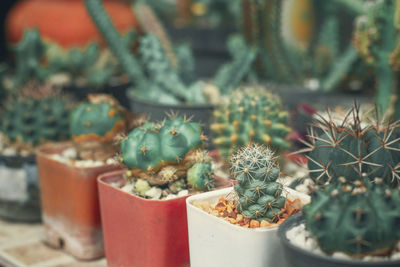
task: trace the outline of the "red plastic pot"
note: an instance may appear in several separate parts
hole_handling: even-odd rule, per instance
[[[124,171],[116,171],[99,176],[98,181],[100,200],[101,214],[103,226],[105,249],[108,266],[113,267],[132,266],[149,267],[178,267],[189,266],[189,256],[188,233],[185,201],[188,196],[178,198],[169,200],[147,200],[125,192],[111,185],[113,183],[124,184]]]
[[[89,168],[80,168],[54,160],[50,155],[60,153],[64,150],[72,145],[71,143],[57,143],[45,145],[39,148],[36,155],[37,159],[42,206],[42,218],[45,228],[45,242],[54,247],[63,249],[67,252],[79,259],[89,260],[104,256],[104,250],[101,223],[96,177],[100,174],[122,168],[118,165],[107,165]]]

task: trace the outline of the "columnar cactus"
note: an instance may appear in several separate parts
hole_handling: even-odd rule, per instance
[[[400,225],[400,193],[398,189],[391,189],[379,178],[375,178],[373,182],[362,178],[359,180],[348,179],[341,177],[338,184],[331,184],[320,190],[316,191],[312,194],[311,203],[303,208],[307,228],[317,240],[321,249],[327,253],[342,252],[355,257],[360,257],[366,255],[387,255],[399,241],[400,237],[398,229]]]
[[[205,138],[202,133],[201,126],[197,123],[188,121],[181,117],[177,117],[170,120],[166,120],[159,124],[148,123],[130,132],[128,136],[121,141],[121,162],[131,170],[127,174],[137,178],[147,179],[153,185],[171,185],[181,178],[185,178],[190,186],[195,190],[209,189],[212,185],[212,179],[211,160],[202,149]]]
[[[47,141],[60,141],[69,137],[68,126],[68,117],[71,109],[71,105],[65,99],[60,96],[60,92],[49,85],[40,85],[31,83],[10,95],[8,99],[4,103],[3,109],[1,112],[0,131],[4,133],[8,138],[12,145],[17,146],[17,149],[26,150],[31,150],[36,146]]]
[[[245,145],[252,141],[268,145],[274,150],[280,151],[288,148],[288,144],[286,137],[291,129],[287,126],[288,120],[288,112],[283,109],[281,102],[278,96],[274,95],[268,91],[254,87],[236,90],[229,96],[228,101],[224,102],[214,113],[214,118],[215,122],[210,125],[211,131],[217,136],[213,141],[223,157],[228,158],[234,150],[241,146]]]
[[[400,181],[400,163],[400,140],[396,136],[396,132],[399,127],[398,123],[389,124],[384,126],[381,122],[368,122],[367,118],[361,119],[359,109],[357,106],[350,110],[342,123],[337,123],[331,120],[322,119],[322,121],[314,126],[319,130],[320,136],[312,128],[309,136],[311,141],[307,143],[309,147],[303,151],[309,151],[308,158],[308,166],[310,170],[310,175],[316,184],[322,185],[326,183],[336,182],[338,178],[342,176],[351,181],[355,181],[363,174],[371,175],[382,178],[387,184],[398,185]]]
[[[101,149],[108,157],[116,152],[116,146],[113,145],[114,139],[118,134],[125,132],[127,128],[125,114],[123,109],[113,97],[106,95],[99,94],[95,95],[89,95],[89,101],[81,104],[72,111],[70,125],[70,132],[74,141],[81,152],[81,157],[87,158],[94,157],[104,153],[97,153],[86,156],[84,151],[95,149],[97,147],[105,146]],[[107,156],[103,155],[102,158]]]
[[[265,146],[253,143],[237,151],[232,157],[232,164],[231,171],[237,182],[234,189],[239,198],[237,205],[237,209],[245,217],[261,221],[264,220],[271,222],[276,222],[279,218],[281,211],[285,204],[286,198],[281,195],[283,186],[276,181],[279,176],[280,170],[274,158],[273,152]]]

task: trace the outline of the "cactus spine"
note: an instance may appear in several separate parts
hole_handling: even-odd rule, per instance
[[[267,91],[260,88],[255,87],[236,90],[229,96],[228,101],[224,102],[214,113],[214,123],[210,125],[211,130],[216,136],[213,141],[223,157],[227,158],[233,153],[234,149],[247,144],[252,141],[264,144],[270,145],[272,149],[279,151],[288,148],[288,143],[285,139],[290,130],[286,125],[288,121],[288,112],[283,109],[279,97]]]
[[[276,222],[286,201],[285,197],[281,196],[283,186],[276,181],[279,176],[279,168],[276,163],[272,151],[262,145],[253,143],[237,151],[232,157],[231,164],[232,164],[231,171],[233,175],[238,183],[233,187],[239,198],[237,205],[238,211],[242,213],[244,217],[261,221],[266,220],[270,222]]]

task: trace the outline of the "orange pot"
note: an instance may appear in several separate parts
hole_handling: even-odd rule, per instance
[[[84,0],[27,0],[23,1],[19,1],[11,10],[7,16],[6,23],[7,40],[12,44],[18,43],[21,39],[25,29],[37,28],[44,39],[57,44],[64,48],[79,47],[84,47],[89,43],[102,41],[102,37],[95,26],[86,10]],[[120,32],[124,33],[133,29],[138,29],[138,23],[128,3],[117,0],[103,0],[105,8],[110,15],[114,24]]]
[[[106,165],[98,167],[86,168],[79,168],[54,160],[50,155],[60,153],[67,148],[73,146],[69,142],[44,145],[39,148],[36,154],[39,176],[39,181],[41,189],[42,211],[42,218],[45,228],[45,241],[51,246],[64,249],[64,250],[77,258],[87,260],[102,257],[104,253],[103,238],[102,234],[96,178],[100,174],[111,171],[121,169],[120,165]]]

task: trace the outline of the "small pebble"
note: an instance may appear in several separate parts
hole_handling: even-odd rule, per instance
[[[180,190],[182,191],[178,192],[177,196],[180,197],[185,196],[189,194],[189,191],[185,189],[186,190]]]
[[[177,198],[177,195],[173,194],[171,194],[167,195],[164,199],[164,200],[168,200]]]
[[[7,147],[9,148],[5,148],[2,153],[3,155],[8,156],[13,156],[17,155],[17,152],[15,148]]]
[[[66,149],[60,154],[64,157],[68,159],[76,159],[77,157],[77,152],[75,148],[71,147]]]
[[[161,189],[156,187],[152,187],[151,189],[145,192],[145,196],[146,196],[154,200],[160,199],[161,195],[162,195],[162,191]]]
[[[124,185],[121,189],[123,191],[128,193],[132,193],[135,185],[134,183],[128,183]]]

